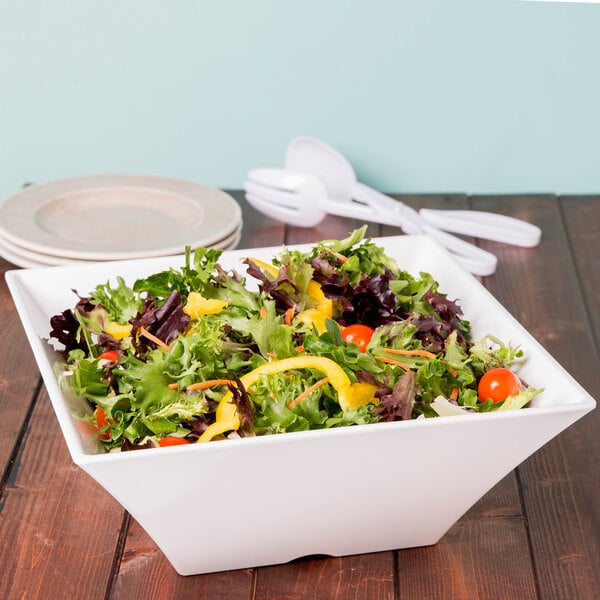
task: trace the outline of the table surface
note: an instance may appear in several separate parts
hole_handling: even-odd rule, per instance
[[[197,598],[239,600],[320,598],[365,599],[448,599],[589,600],[600,598],[600,411],[594,410],[529,458],[484,496],[435,546],[344,557],[308,557],[281,565],[187,577],[179,576],[144,531],[109,494],[72,463],[10,296],[3,278],[0,287],[0,474],[0,598],[97,599]],[[493,242],[477,242],[500,257],[496,274],[481,281],[595,399],[599,397],[600,283],[598,252],[600,245],[600,197],[510,196],[470,196],[458,195],[395,196],[415,207],[479,209],[512,215],[538,224],[544,232],[539,248],[524,249]],[[313,229],[293,228],[264,217],[248,207],[241,192],[233,191],[244,211],[244,229],[239,248],[301,243],[345,236],[359,222],[330,216]],[[395,227],[371,225],[368,232],[371,237],[401,234]],[[0,258],[2,271],[16,268]]]

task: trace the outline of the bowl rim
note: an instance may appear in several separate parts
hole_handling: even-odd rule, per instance
[[[26,296],[27,283],[41,271],[67,275],[86,269],[88,274],[108,270],[115,274],[122,270],[134,269],[138,266],[155,265],[159,268],[182,263],[183,255],[177,255],[122,261],[108,261],[85,266],[71,265],[6,271],[5,277],[33,352],[74,464],[89,465],[107,461],[142,460],[134,456],[147,456],[146,461],[158,450],[165,456],[173,452],[181,452],[180,456],[197,452],[219,452],[223,441],[232,449],[243,443],[247,447],[287,443],[287,439],[294,440],[301,436],[308,442],[313,438],[371,434],[381,430],[410,428],[451,427],[454,420],[444,417],[396,422],[388,422],[315,430],[292,432],[235,439],[217,440],[208,444],[200,444],[202,450],[190,445],[167,448],[149,448],[140,453],[136,451],[99,453],[86,452],[83,441],[76,429],[76,420],[69,411],[68,401],[59,386],[49,355],[53,348],[37,333],[30,311],[29,300]],[[402,239],[402,244],[425,239],[428,247],[454,264],[466,281],[476,285],[476,290],[480,293],[517,326],[523,339],[517,340],[534,346],[535,350],[561,370],[577,397],[559,404],[534,406],[521,410],[458,415],[460,422],[470,418],[473,424],[491,419],[528,419],[540,414],[584,414],[595,408],[596,401],[509,312],[477,279],[463,269],[441,245],[427,235],[407,236],[372,237],[373,242],[386,246]],[[282,246],[269,246],[260,248],[242,249],[222,252],[227,259],[236,260],[255,254],[268,254],[275,255],[281,252]],[[314,244],[295,244],[285,248],[300,250],[310,248]]]

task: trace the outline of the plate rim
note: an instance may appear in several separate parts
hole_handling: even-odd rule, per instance
[[[0,256],[9,262],[23,268],[40,268],[62,266],[81,266],[85,264],[91,264],[107,261],[103,259],[97,260],[74,259],[43,253],[39,253],[24,247],[16,245],[5,237],[0,233]],[[240,223],[236,229],[228,235],[214,243],[203,247],[218,249],[225,251],[234,250],[241,238],[244,223]],[[166,256],[175,256],[182,253],[185,249],[181,249],[173,254],[169,254],[159,253],[154,256],[144,257],[148,259]],[[191,246],[192,250],[202,246]],[[129,260],[126,256],[123,260]]]
[[[104,261],[152,258],[158,256],[179,254],[188,245],[196,247],[214,245],[222,239],[234,235],[236,228],[241,227],[242,219],[241,207],[232,195],[219,188],[200,183],[182,179],[152,175],[100,174],[64,178],[27,186],[5,198],[0,204],[0,235],[14,245],[41,255],[85,261],[85,260]],[[203,202],[198,198],[191,195],[209,192],[218,196],[218,200],[231,214],[225,226],[209,235],[184,242],[180,245],[171,245],[147,250],[115,251],[95,251],[77,250],[66,248],[58,243],[54,245],[37,242],[33,239],[15,234],[6,227],[6,214],[17,202],[22,208],[23,202],[32,203],[27,208],[33,217],[36,209],[41,207],[54,197],[73,192],[106,187],[120,188],[146,188],[176,193],[194,202]]]

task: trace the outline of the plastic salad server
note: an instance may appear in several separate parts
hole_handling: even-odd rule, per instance
[[[336,201],[328,197],[326,188],[321,180],[314,175],[295,173],[283,169],[259,168],[250,171],[244,185],[247,200],[255,208],[264,214],[292,225],[303,227],[314,227],[328,214],[335,215],[398,226],[407,234],[428,234],[436,239],[453,254],[460,263],[473,274],[484,276],[495,273],[497,261],[495,255],[457,237],[433,227],[426,223],[418,212],[404,204],[373,190],[368,195],[379,194],[378,201],[373,203],[366,196],[347,202]],[[359,185],[357,189],[361,190],[363,186]]]

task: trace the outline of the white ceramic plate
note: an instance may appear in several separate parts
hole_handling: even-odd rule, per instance
[[[545,388],[528,409],[346,427],[109,454],[92,454],[78,433],[73,415],[90,409],[60,390],[52,366],[58,356],[47,342],[50,317],[75,305],[74,289],[83,294],[119,274],[128,282],[182,263],[181,256],[8,272],[6,278],[74,462],[108,490],[148,532],[180,574],[186,575],[280,563],[309,554],[345,555],[433,544],[491,487],[550,439],[595,407],[595,402],[486,289],[429,236],[402,236],[376,239],[403,268],[416,275],[421,271],[431,272],[451,299],[458,299],[477,339],[488,333],[521,346],[528,358],[519,373],[532,385]],[[267,261],[280,252],[280,247],[226,252],[220,262],[224,268],[246,272],[241,260],[248,255]],[[213,518],[189,518],[197,498],[202,507],[216,507]],[[255,518],[234,518],[247,496]]]
[[[230,195],[218,189],[182,180],[151,176],[103,175],[59,180],[28,187],[9,197],[0,206],[0,235],[14,245],[41,254],[78,260],[116,260],[142,258],[182,253],[186,246],[210,246],[235,233],[241,222],[241,208]]]
[[[100,261],[89,261],[62,257],[43,253],[39,253],[17,245],[0,235],[0,256],[14,265],[24,268],[41,268],[51,266],[74,265]],[[218,248],[224,250],[232,250],[236,248],[240,240],[242,231],[242,223],[238,227],[233,233],[213,244],[206,246],[208,248]]]

